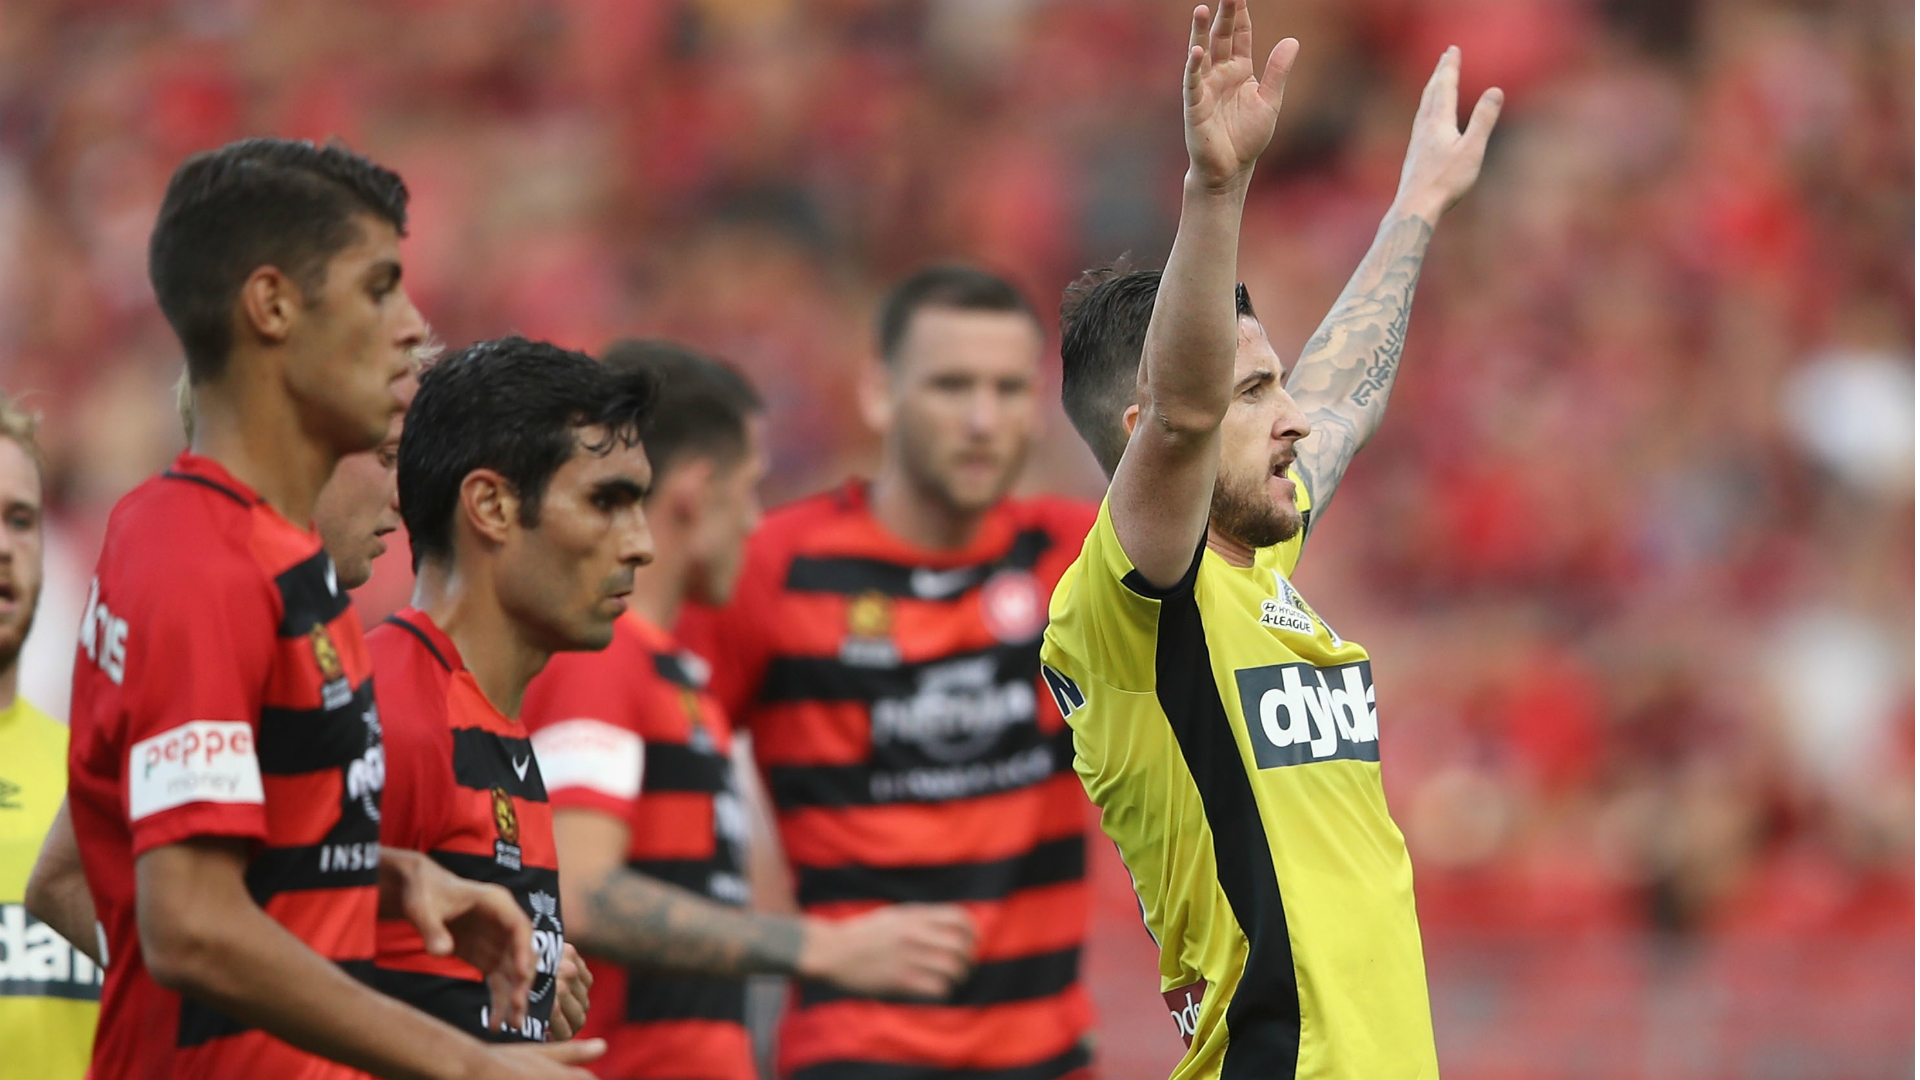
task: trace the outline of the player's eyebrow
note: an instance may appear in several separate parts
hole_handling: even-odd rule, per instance
[[[626,477],[616,477],[597,482],[592,489],[592,497],[597,503],[602,501],[617,505],[627,505],[644,500],[650,492],[650,485],[645,485]]]
[[[1249,373],[1236,383],[1235,389],[1236,393],[1241,393],[1258,386],[1267,385],[1277,382],[1277,374],[1271,369],[1262,367]]]

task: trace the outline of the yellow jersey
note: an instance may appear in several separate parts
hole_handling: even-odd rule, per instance
[[[66,790],[68,730],[19,697],[0,713],[0,1048],[0,1077],[40,1080],[79,1080],[88,1068],[104,975],[98,967],[46,925],[28,915],[23,904],[27,880]]]
[[[1173,1079],[1411,1080],[1438,1076],[1410,862],[1403,836],[1388,814],[1380,777],[1377,713],[1368,653],[1334,633],[1290,583],[1302,538],[1257,551],[1253,567],[1237,568],[1201,544],[1185,577],[1170,589],[1155,589],[1129,564],[1104,503],[1082,551],[1054,591],[1042,653],[1044,678],[1074,732],[1075,768],[1131,874],[1148,930],[1160,947],[1160,987],[1188,1048]],[[1308,512],[1304,486],[1295,476],[1298,505]]]

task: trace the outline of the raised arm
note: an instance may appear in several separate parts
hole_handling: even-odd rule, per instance
[[[1262,79],[1254,78],[1252,28],[1245,0],[1223,0],[1211,23],[1204,5],[1194,10],[1183,92],[1186,143],[1189,155],[1179,227],[1157,295],[1140,362],[1140,408],[1109,493],[1115,532],[1130,562],[1152,586],[1172,586],[1187,572],[1206,527],[1219,456],[1219,429],[1231,400],[1237,336],[1235,300],[1238,238],[1245,198],[1254,163],[1273,135],[1287,75],[1299,48],[1291,37],[1274,46]]]
[[[1487,143],[1503,104],[1503,91],[1489,88],[1479,99],[1463,135],[1457,121],[1460,51],[1452,46],[1443,55],[1422,96],[1398,192],[1367,255],[1304,350],[1288,382],[1288,391],[1310,422],[1312,434],[1298,444],[1297,468],[1313,501],[1313,522],[1318,522],[1353,457],[1379,427],[1401,359],[1414,292],[1433,231],[1442,214],[1469,191],[1478,178]]]

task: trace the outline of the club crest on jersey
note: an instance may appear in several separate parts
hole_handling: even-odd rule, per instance
[[[1234,673],[1257,767],[1263,769],[1337,760],[1379,761],[1378,724],[1370,661],[1320,668],[1302,662],[1241,669]]]
[[[352,687],[347,679],[339,653],[324,625],[316,622],[308,633],[308,638],[322,681],[322,707],[328,710],[340,708],[352,699]]]
[[[1038,637],[1045,628],[1047,613],[1040,583],[1033,574],[1025,570],[1004,570],[990,577],[980,590],[979,597],[981,616],[989,631],[1001,642],[1011,644],[1026,642]]]
[[[847,636],[841,645],[840,660],[848,666],[878,668],[898,666],[901,661],[897,646],[891,637],[893,626],[893,601],[886,595],[876,591],[856,595],[849,601],[847,615]]]
[[[520,829],[517,812],[509,795],[503,788],[496,787],[491,790],[493,816],[497,834],[496,845],[496,862],[513,870],[522,869],[522,853],[519,845]]]

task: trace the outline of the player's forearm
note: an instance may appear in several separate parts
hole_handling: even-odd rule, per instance
[[[620,867],[583,892],[584,910],[568,912],[569,937],[581,951],[627,965],[667,972],[731,977],[757,973],[790,974],[797,972],[805,937],[804,923],[798,918],[757,913],[719,904],[681,888]]]
[[[1379,429],[1400,364],[1415,290],[1433,232],[1431,220],[1395,205],[1383,222],[1371,248],[1322,324],[1307,344],[1289,379],[1288,390],[1311,423],[1312,435],[1299,445],[1298,464],[1318,512],[1329,500],[1356,452]]]
[[[1231,398],[1237,335],[1235,296],[1240,225],[1250,173],[1223,189],[1212,189],[1189,174],[1184,186],[1179,229],[1162,276],[1143,349],[1142,373],[1151,419],[1173,433],[1209,433],[1221,423]]]
[[[258,908],[220,913],[217,928],[206,926],[186,940],[176,933],[159,949],[144,947],[148,968],[159,982],[306,1051],[394,1080],[440,1080],[464,1075],[479,1044],[447,1025],[362,984],[300,942]]]
[[[155,981],[304,1050],[392,1080],[449,1080],[467,1075],[478,1066],[485,1047],[455,1029],[369,987],[312,950],[252,902],[244,883],[244,859],[233,845],[188,843],[146,852],[136,864],[140,942],[145,965]]]
[[[63,801],[43,845],[26,887],[24,901],[28,913],[53,929],[95,963],[104,966],[100,952],[96,913],[73,831],[67,803]]]

